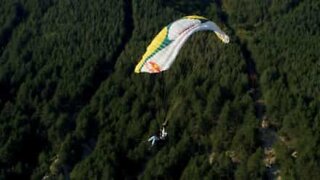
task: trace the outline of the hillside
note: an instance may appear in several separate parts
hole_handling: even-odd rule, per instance
[[[23,0],[2,0],[0,8],[0,133],[0,179],[273,179],[277,177],[284,179],[315,179],[319,176],[320,162],[320,59],[320,2],[310,0],[230,1],[214,1],[204,0],[192,2],[185,0],[168,1],[152,0],[99,0],[95,1]],[[224,44],[211,32],[201,32],[194,34],[184,45],[171,69],[159,75],[134,74],[134,68],[154,36],[166,25],[179,18],[194,14],[204,16],[218,24],[231,38],[229,44]],[[168,140],[151,148],[147,139],[156,132],[164,121],[167,121]]]

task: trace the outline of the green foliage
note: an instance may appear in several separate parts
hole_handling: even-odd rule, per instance
[[[318,176],[319,162],[319,112],[320,106],[319,85],[319,3],[311,0],[298,1],[294,0],[268,1],[247,0],[243,1],[196,1],[124,0],[73,1],[39,0],[17,1],[3,0],[0,9],[0,179],[41,179],[45,177],[52,179],[164,179],[262,179],[264,173],[263,156],[258,131],[259,126],[254,99],[250,93],[247,66],[248,53],[243,52],[244,41],[256,66],[261,97],[266,106],[266,113],[280,134],[289,138],[288,142],[276,144],[277,157],[283,179],[311,179]],[[219,24],[231,37],[231,43],[227,45],[221,43],[213,33],[204,32],[193,35],[183,47],[170,71],[163,72],[163,76],[132,73],[135,65],[156,33],[164,26],[178,18],[192,14],[205,16]],[[147,141],[148,137],[157,131],[164,120],[168,121],[169,140],[152,148]],[[292,151],[298,151],[298,158],[291,157]]]
[[[315,129],[319,130],[319,126],[315,125],[316,120],[319,115],[320,100],[319,91],[320,84],[318,80],[320,76],[319,65],[319,51],[317,50],[319,46],[319,32],[314,30],[319,27],[319,19],[314,17],[319,16],[319,2],[306,0],[301,2],[297,1],[272,1],[270,8],[272,21],[267,21],[263,24],[264,28],[257,30],[253,41],[249,43],[249,47],[252,48],[252,55],[256,62],[257,68],[261,75],[260,82],[264,100],[266,104],[267,113],[271,120],[277,127],[282,137],[282,144],[277,144],[277,155],[281,169],[281,176],[285,179],[296,179],[307,178],[312,179],[316,176],[316,172],[315,168],[320,166],[316,163],[319,160],[318,151],[314,143],[320,140],[316,134]],[[295,150],[299,154],[296,159],[291,155]],[[302,162],[301,159],[310,159]]]

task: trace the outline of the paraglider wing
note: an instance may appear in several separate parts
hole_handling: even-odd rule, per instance
[[[135,68],[135,73],[139,73],[143,72],[150,73],[158,73],[166,70],[170,68],[176,57],[181,48],[188,38],[194,33],[198,31],[203,31],[208,30],[212,31],[225,43],[229,43],[229,37],[213,22],[203,17],[199,16],[187,16],[174,22],[163,28],[153,40],[147,48],[147,50],[138,64]]]

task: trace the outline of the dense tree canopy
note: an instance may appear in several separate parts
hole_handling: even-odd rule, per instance
[[[266,115],[279,136],[274,146],[280,176],[284,179],[313,179],[319,175],[320,161],[319,141],[320,137],[320,50],[319,18],[320,2],[310,0],[232,1],[214,1],[204,0],[195,2],[186,0],[169,1],[153,0],[99,0],[95,1],[23,0],[2,0],[0,8],[0,135],[0,179],[40,179],[45,177],[55,179],[206,179],[264,179],[267,175],[267,170],[263,162],[265,152],[262,146],[260,130],[261,115]],[[214,21],[231,37],[230,44],[222,44],[213,33],[203,32],[194,34],[182,48],[172,68],[161,75],[133,74],[134,67],[147,46],[162,27],[183,16],[197,13]],[[157,131],[165,119],[168,120],[169,139],[151,148],[146,139]],[[258,103],[263,104],[265,108],[260,111]]]

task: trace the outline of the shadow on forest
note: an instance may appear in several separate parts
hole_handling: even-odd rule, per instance
[[[164,5],[172,8],[187,15],[191,15],[196,14],[200,15],[203,14],[210,3],[211,3],[210,0],[191,1],[178,0],[174,1],[163,1],[163,3]]]

